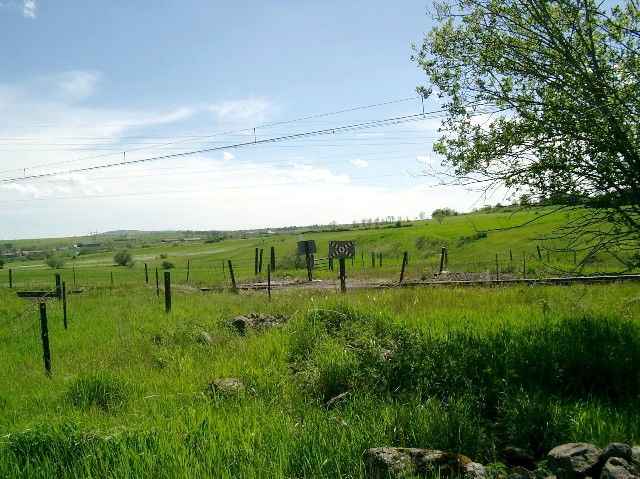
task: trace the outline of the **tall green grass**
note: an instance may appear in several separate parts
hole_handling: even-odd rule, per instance
[[[17,298],[10,290],[0,290],[0,477],[168,477],[364,477],[361,455],[365,449],[384,445],[437,448],[463,453],[481,462],[499,460],[496,450],[505,445],[523,446],[540,455],[563,441],[584,441],[602,445],[616,441],[636,444],[640,439],[640,412],[637,407],[640,380],[634,368],[640,354],[638,287],[632,284],[590,286],[357,290],[342,294],[325,290],[275,291],[269,303],[265,292],[202,293],[193,289],[174,290],[172,311],[167,314],[153,287],[131,286],[89,290],[68,296],[68,331],[63,328],[60,302],[47,301],[53,373],[50,379],[43,368],[37,304]],[[274,330],[239,335],[230,324],[235,315],[254,313],[284,315],[288,323]],[[224,377],[240,378],[246,387],[241,394],[210,394],[209,382]],[[343,392],[350,393],[341,401],[327,406],[328,400]]]

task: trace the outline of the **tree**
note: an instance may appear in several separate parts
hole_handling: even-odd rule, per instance
[[[444,100],[445,117],[440,130],[444,134],[434,146],[434,151],[444,156],[445,173],[437,173],[447,183],[479,188],[486,193],[498,187],[505,187],[538,203],[544,199],[562,209],[578,212],[558,235],[574,245],[611,251],[628,265],[640,260],[636,253],[640,236],[640,17],[637,0],[625,0],[607,11],[604,3],[591,0],[447,0],[434,4],[434,16],[439,23],[427,34],[420,48],[414,46],[414,58],[425,71],[431,86],[418,89],[424,97],[434,92]]]
[[[133,256],[129,249],[124,248],[117,251],[114,256],[114,260],[118,265],[123,266],[127,266],[131,267],[134,265]]]

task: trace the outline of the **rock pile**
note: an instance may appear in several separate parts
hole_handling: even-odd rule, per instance
[[[536,479],[540,478],[555,479],[640,479],[640,446],[631,447],[621,443],[612,443],[602,449],[590,444],[582,443],[572,443],[559,446],[551,450],[548,454],[545,469],[537,468],[533,462],[525,459],[524,465],[517,465],[510,458],[523,456],[523,451],[516,448],[507,448],[505,463],[508,468],[507,479]],[[363,457],[368,479],[389,478],[400,479],[418,476],[463,477],[467,479],[486,479],[496,477],[504,477],[504,472],[472,461],[466,456],[435,450],[411,448],[379,447],[366,450]]]
[[[248,330],[265,330],[280,326],[285,322],[284,316],[278,315],[275,316],[271,315],[266,315],[251,313],[245,316],[238,316],[232,320],[232,325],[239,333],[243,334]]]

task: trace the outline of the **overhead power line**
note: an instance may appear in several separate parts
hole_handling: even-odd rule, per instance
[[[57,176],[75,173],[81,173],[126,165],[143,163],[189,156],[206,153],[269,144],[332,134],[356,131],[378,127],[419,121],[442,114],[446,110],[436,110],[431,112],[408,115],[380,120],[374,120],[366,122],[287,135],[258,140],[248,141],[183,152],[144,158],[135,160],[114,162],[105,164],[62,171],[29,175],[24,174],[20,177],[14,177],[0,180],[0,183],[10,183]]]

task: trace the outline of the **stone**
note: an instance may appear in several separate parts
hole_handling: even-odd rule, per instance
[[[548,454],[548,460],[547,464],[550,470],[560,479],[582,479],[593,474],[598,465],[601,450],[593,445],[585,443],[569,443],[557,447],[551,450]]]
[[[252,313],[245,316],[238,316],[232,320],[232,324],[240,334],[244,334],[248,329],[257,330],[265,330],[280,326],[284,321],[284,317],[277,315],[278,316],[265,315]]]
[[[464,469],[463,479],[487,479],[488,477],[487,470],[482,464],[474,462],[469,462]]]
[[[401,479],[417,475],[434,474],[438,472],[443,476],[450,476],[463,474],[471,460],[465,456],[437,450],[413,448],[379,447],[366,450],[363,456],[367,478],[377,479],[386,478]]]
[[[210,345],[212,345],[214,341],[213,338],[213,336],[209,333],[205,331],[202,331],[200,337],[201,342]]]
[[[244,391],[244,385],[240,379],[236,378],[223,378],[217,379],[209,383],[207,390],[211,393],[217,393],[230,394],[238,393]]]
[[[612,457],[607,460],[603,468],[599,479],[638,479],[638,476],[632,473],[633,467],[625,459],[617,457]]]
[[[537,468],[533,454],[529,451],[518,447],[510,446],[506,446],[499,451],[499,455],[503,463],[508,467],[520,467],[532,471]]]
[[[603,449],[600,455],[600,461],[602,464],[606,463],[609,458],[615,457],[624,459],[626,461],[632,461],[632,450],[630,446],[626,444],[622,443],[610,443]]]

